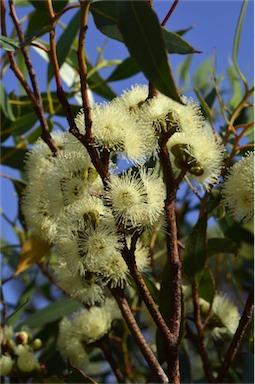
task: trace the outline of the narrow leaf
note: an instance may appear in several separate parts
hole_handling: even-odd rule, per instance
[[[22,148],[10,147],[2,146],[1,149],[1,163],[5,165],[19,170],[23,169],[24,161],[26,154],[28,151],[27,150]]]
[[[200,297],[207,301],[207,302],[212,303],[215,293],[215,284],[213,279],[212,274],[208,268],[205,268],[202,273],[199,283],[199,289],[198,287],[199,297]]]
[[[23,272],[40,260],[44,257],[49,250],[50,248],[50,244],[42,239],[31,236],[25,242],[22,246],[19,260],[18,264],[17,269],[15,272],[15,276],[16,276]]]
[[[140,68],[139,67],[136,63],[132,57],[128,57],[128,58],[124,60],[121,64],[118,65],[109,77],[108,76],[107,82],[116,81],[117,81],[128,78],[140,72]]]
[[[192,230],[187,240],[183,256],[183,269],[186,276],[193,280],[199,272],[203,270],[205,264],[207,252],[207,243],[206,239],[207,225],[207,215],[203,215],[198,221]]]
[[[8,95],[5,90],[4,86],[0,80],[0,107],[1,107],[4,114],[9,120],[14,121],[15,121],[15,117],[12,110],[11,104],[10,104]]]
[[[246,84],[246,80],[243,75],[239,67],[238,62],[238,55],[241,37],[243,26],[245,16],[248,3],[248,1],[246,0],[244,0],[242,4],[241,12],[240,13],[237,26],[236,28],[234,41],[233,48],[233,61],[235,68],[243,82]]]
[[[197,53],[201,53],[202,52],[196,50],[185,40],[179,35],[177,33],[171,32],[165,29],[166,28],[161,28],[163,36],[163,38],[165,42],[165,46],[168,52],[168,53],[185,54]]]
[[[23,323],[30,327],[38,327],[43,325],[57,320],[81,308],[83,306],[79,303],[69,298],[63,298],[51,304],[47,307],[27,317]]]
[[[181,102],[180,97],[178,94],[168,61],[165,45],[160,25],[157,17],[154,11],[149,6],[147,1],[140,1],[138,2],[130,0],[128,1],[118,2],[116,3],[118,11],[118,26],[123,36],[126,45],[131,55],[135,60],[145,75],[155,86],[159,91],[176,101]]]
[[[21,43],[18,41],[14,39],[4,36],[1,35],[0,38],[0,44],[1,48],[7,51],[14,51],[20,48],[21,47]]]
[[[117,25],[117,15],[116,2],[112,1],[98,1],[90,4],[90,10],[93,16],[94,21],[96,26],[102,33],[111,38],[119,41],[123,42],[123,38]]]
[[[217,254],[224,253],[228,253],[232,254],[237,255],[239,248],[238,244],[232,240],[227,238],[212,238],[208,240],[208,248],[207,252],[208,256],[211,256]]]

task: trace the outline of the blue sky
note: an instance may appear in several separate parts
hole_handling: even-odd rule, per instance
[[[184,37],[194,48],[203,52],[199,54],[194,54],[191,66],[191,74],[207,58],[212,56],[214,51],[216,54],[216,61],[217,73],[226,77],[226,71],[232,56],[232,51],[234,35],[240,11],[242,5],[242,1],[211,1],[204,0],[200,1],[185,0],[180,0],[174,12],[165,27],[171,31],[175,31],[193,26],[193,28]],[[254,21],[254,5],[253,1],[249,1],[245,20],[243,33],[240,45],[239,56],[238,61],[242,71],[249,80],[253,83],[254,55],[254,35],[253,31]],[[104,53],[104,57],[108,60],[117,59],[121,60],[129,56],[127,49],[121,43],[111,40],[106,41],[106,37],[99,32],[97,30],[93,24],[93,20],[90,16],[89,23],[89,27],[87,35],[86,48],[91,62],[95,63],[98,53],[96,48],[101,46],[106,43]],[[11,182],[2,177],[1,184],[2,193],[1,200],[1,206],[11,219],[15,217],[17,210],[17,200]],[[45,63],[36,53],[32,53],[32,57],[35,69],[38,76],[41,91],[45,91],[46,77],[46,68]],[[123,89],[129,88],[133,83],[146,83],[146,80],[141,74],[123,81],[110,84],[117,94],[121,93]],[[154,3],[155,10],[158,15],[160,21],[162,21],[172,4],[172,1],[156,1]],[[18,90],[17,83],[9,69],[5,74],[4,83],[7,91]],[[10,226],[3,220],[1,228],[3,236],[13,242],[15,242]],[[174,74],[178,65],[187,57],[180,55],[171,55],[170,60]],[[18,177],[17,173],[11,169],[6,167],[2,167],[2,173],[8,174],[14,177]],[[77,10],[74,10],[63,17],[62,22],[67,23]],[[17,11],[20,18],[24,14],[24,9],[18,7]],[[112,69],[102,70],[102,77],[109,73]],[[102,99],[95,96],[95,101],[101,101]]]

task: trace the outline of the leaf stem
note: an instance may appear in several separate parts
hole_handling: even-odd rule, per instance
[[[129,328],[129,329],[147,362],[157,378],[161,383],[168,383],[169,381],[164,371],[156,358],[149,347],[135,319],[132,313],[124,294],[124,290],[120,288],[110,288],[110,290],[117,302],[124,318]]]

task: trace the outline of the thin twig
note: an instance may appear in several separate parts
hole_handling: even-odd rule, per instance
[[[114,374],[115,375],[118,382],[119,383],[125,383],[125,380],[123,375],[121,371],[120,370],[119,366],[113,355],[112,350],[109,348],[108,343],[108,336],[106,336],[96,342],[96,345],[102,350],[104,354],[106,359],[110,365]]]
[[[124,247],[122,254],[124,259],[129,267],[130,273],[144,302],[152,317],[159,330],[167,344],[170,349],[174,342],[174,337],[171,333],[161,313],[158,308],[157,304],[154,301],[145,283],[142,276],[137,267],[134,256],[134,253],[132,249],[129,250],[127,247]]]
[[[179,1],[180,0],[175,0],[166,16],[165,17],[161,24],[162,27],[165,26],[165,25],[171,16],[173,12]]]
[[[201,317],[199,301],[198,291],[196,283],[195,282],[192,286],[192,295],[194,310],[194,321],[197,329],[198,335],[197,342],[196,340],[196,345],[202,360],[203,364],[204,371],[206,375],[207,379],[209,383],[214,383],[215,381],[214,376],[213,378],[212,370],[207,353],[205,341],[204,336],[203,323],[202,325]]]
[[[244,336],[247,328],[252,318],[254,306],[254,285],[250,291],[248,295],[245,307],[237,329],[235,334],[230,344],[224,361],[215,382],[218,383],[222,383],[225,378],[230,367],[237,354]]]
[[[52,151],[55,155],[59,149],[51,137],[50,132],[45,115],[42,103],[41,104],[37,96],[42,97],[40,95],[39,88],[34,89],[34,94],[22,73],[19,69],[15,61],[13,52],[7,52],[10,63],[10,67],[21,84],[29,97],[33,105],[35,111],[40,122],[42,130],[42,138]],[[23,35],[21,30],[19,24],[12,1],[9,1],[10,7],[10,14],[16,27],[18,35],[19,35],[20,41],[24,41]],[[1,22],[2,34],[7,37],[5,18],[6,11],[5,6],[3,1],[1,1]],[[35,74],[33,77],[32,65],[29,56],[27,55],[26,63],[31,80],[32,86],[35,87]],[[26,52],[23,49],[22,52]]]
[[[131,333],[135,339],[137,344],[145,359],[157,378],[161,383],[167,383],[169,382],[168,378],[163,369],[149,347],[135,319],[131,311],[128,303],[124,295],[124,290],[120,288],[110,288],[110,290],[117,302],[124,318],[128,326]]]

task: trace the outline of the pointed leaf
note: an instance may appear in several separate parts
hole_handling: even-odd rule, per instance
[[[39,238],[33,237],[35,236],[30,236],[25,242],[22,246],[19,260],[18,264],[17,269],[15,272],[15,276],[23,272],[30,267],[43,258],[49,250],[51,245],[47,242]]]
[[[230,239],[226,238],[210,238],[208,241],[208,248],[207,252],[208,256],[211,256],[217,254],[224,253],[228,253],[237,255],[239,249],[239,245],[237,243]]]
[[[45,324],[47,324],[62,318],[62,317],[72,313],[82,307],[80,303],[69,298],[63,297],[65,298],[60,299],[56,302],[53,303],[39,311],[27,317],[24,322],[27,326],[32,327],[39,327]]]
[[[1,48],[7,51],[14,51],[20,48],[21,47],[21,43],[18,41],[14,39],[4,36],[3,37],[1,34],[0,39]]]
[[[25,156],[28,151],[26,149],[22,148],[10,147],[2,146],[1,149],[1,163],[7,166],[17,169],[23,169]]]
[[[127,59],[123,60],[123,62],[117,66],[110,76],[108,77],[107,82],[116,81],[117,81],[128,78],[140,72],[140,68],[139,67],[136,63],[132,57],[128,57]]]
[[[183,256],[183,268],[185,275],[193,281],[197,274],[203,270],[205,264],[207,252],[207,243],[206,239],[207,225],[207,215],[203,215],[198,221],[192,230],[187,240]]]
[[[116,1],[98,1],[90,4],[90,10],[93,16],[94,21],[96,26],[102,33],[111,38],[119,41],[123,42],[123,38],[117,25],[117,16]]]
[[[162,27],[161,28],[162,32],[164,41],[165,41],[165,46],[168,52],[168,53],[185,54],[197,53],[201,53],[202,52],[196,50],[185,40],[178,34],[174,32],[171,32]]]
[[[3,84],[1,80],[0,83],[0,106],[4,114],[9,120],[14,121],[15,119],[15,117],[13,113],[11,104],[9,102],[9,98],[7,93],[6,92]]]
[[[215,284],[213,279],[212,274],[208,268],[205,268],[202,273],[200,278],[198,291],[199,293],[199,297],[203,298],[205,300],[210,303],[212,303],[215,293]]]
[[[147,1],[130,1],[116,2],[118,13],[118,26],[123,36],[126,45],[131,55],[135,60],[145,75],[155,86],[162,93],[176,101],[181,102],[180,97],[178,94],[168,61],[165,45],[160,25],[157,17],[154,11],[149,6]]]
[[[248,3],[248,1],[246,0],[244,0],[242,4],[241,12],[240,13],[238,23],[236,29],[233,47],[233,61],[235,68],[243,82],[246,84],[246,80],[243,75],[239,67],[238,62],[238,55],[240,43],[242,32],[244,20]]]

